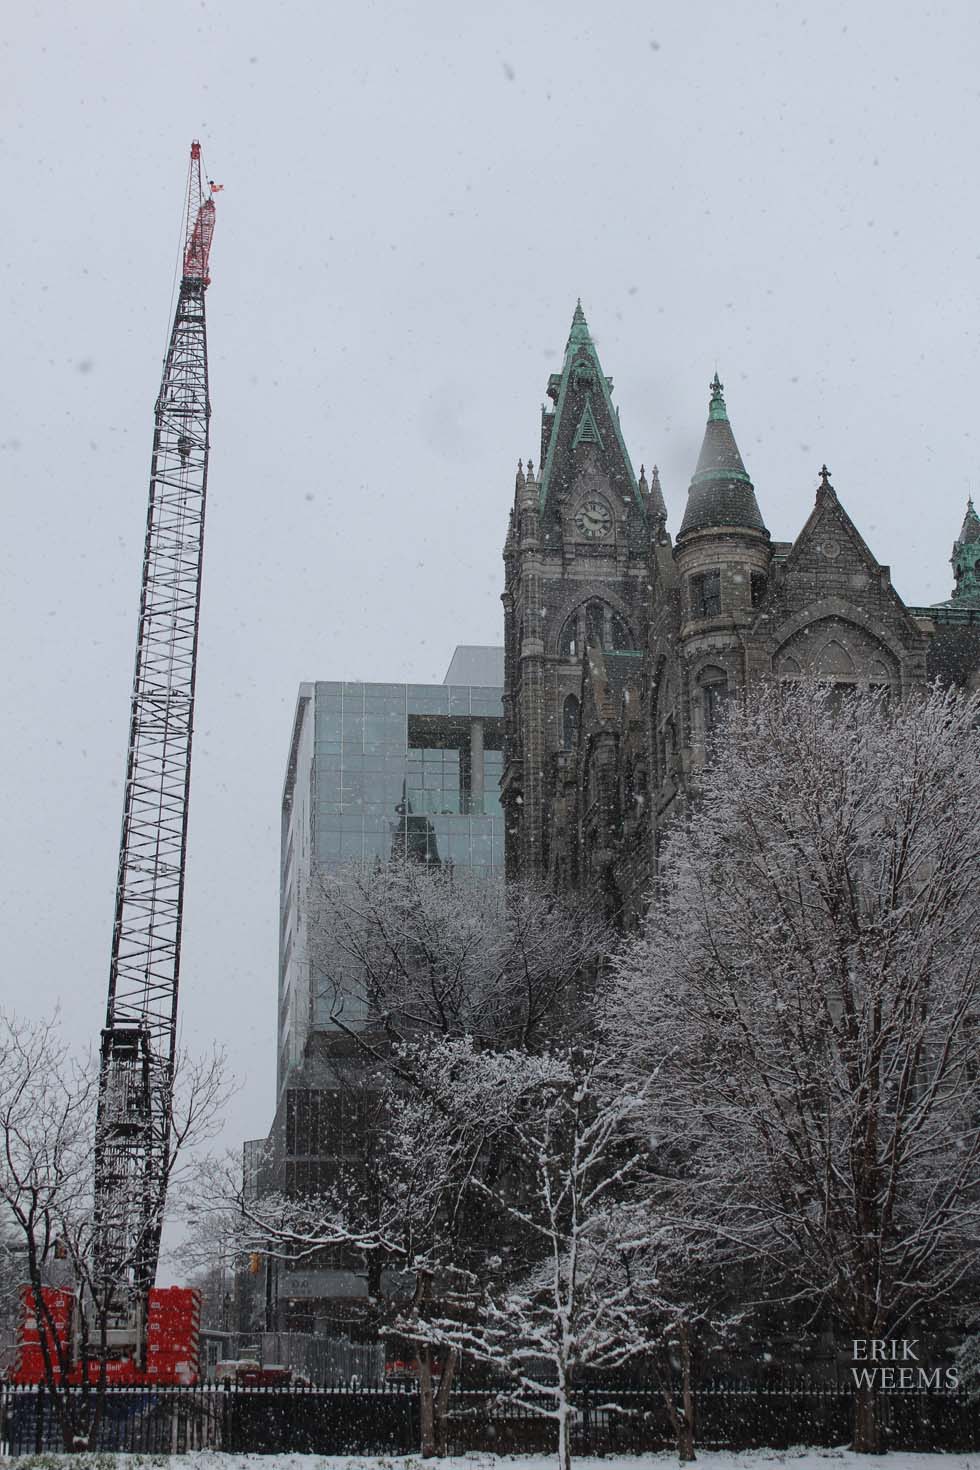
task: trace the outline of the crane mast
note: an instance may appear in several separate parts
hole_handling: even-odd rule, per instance
[[[203,181],[200,144],[191,147],[184,226],[182,276],[156,407],[106,1018],[101,1037],[99,1101],[95,1153],[95,1214],[98,1278],[114,1308],[110,1347],[132,1350],[145,1360],[144,1324],[148,1296],[155,1279],[169,1169],[178,990],[209,441],[209,404],[205,301],[215,205]]]

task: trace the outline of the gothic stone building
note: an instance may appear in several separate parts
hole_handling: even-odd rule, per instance
[[[507,873],[602,895],[607,911],[628,927],[638,921],[650,879],[658,831],[694,790],[710,732],[727,699],[762,677],[816,676],[839,690],[885,688],[900,696],[936,677],[971,688],[980,684],[980,523],[971,501],[953,551],[954,591],[948,602],[930,608],[906,607],[840,502],[824,467],[811,513],[793,543],[773,542],[734,437],[718,375],[712,384],[707,425],[680,527],[672,541],[656,467],[649,481],[632,468],[611,393],[580,305],[576,308],[561,372],[549,377],[538,467],[519,464],[505,547],[505,761],[501,793],[507,817]]]

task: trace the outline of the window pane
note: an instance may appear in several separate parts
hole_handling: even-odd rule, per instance
[[[720,571],[716,570],[692,576],[690,580],[690,598],[692,615],[696,617],[708,617],[720,614]]]

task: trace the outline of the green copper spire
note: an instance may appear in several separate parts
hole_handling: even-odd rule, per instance
[[[966,606],[980,606],[980,519],[977,515],[971,496],[968,500],[965,516],[959,536],[954,543],[951,563],[954,572],[955,584],[951,600],[954,604]]]
[[[591,344],[591,338],[587,322],[583,311],[581,301],[579,297],[574,312],[567,347],[577,344]]]
[[[543,514],[553,494],[567,493],[577,473],[572,457],[581,443],[592,444],[605,461],[605,471],[624,496],[634,496],[637,482],[624,442],[618,414],[611,401],[612,379],[605,376],[580,300],[575,305],[561,373],[549,375],[547,393],[555,406],[553,412],[543,416],[542,455],[539,478],[539,509]]]
[[[686,533],[709,527],[736,527],[768,534],[759,510],[751,480],[745,468],[731,428],[723,395],[723,387],[716,372],[711,385],[708,419],[699,459],[690,485],[686,510],[678,535],[678,540]]]

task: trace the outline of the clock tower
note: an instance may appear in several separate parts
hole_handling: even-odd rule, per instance
[[[589,644],[640,661],[645,641],[651,549],[663,528],[665,512],[655,475],[653,489],[634,474],[612,399],[613,381],[605,376],[580,303],[575,308],[561,372],[550,375],[541,423],[541,441],[537,472],[533,460],[519,464],[505,548],[505,763],[501,794],[507,817],[507,872],[509,877],[575,879],[555,872],[559,855],[551,838],[556,812],[575,777],[582,694],[583,657]]]

